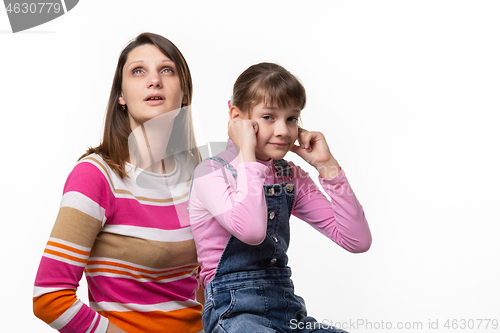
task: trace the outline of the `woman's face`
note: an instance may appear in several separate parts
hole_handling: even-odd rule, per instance
[[[157,116],[180,108],[182,103],[186,102],[180,85],[180,81],[175,64],[154,45],[146,44],[134,48],[129,54],[123,69],[122,91],[118,102],[123,105],[126,104],[131,128],[133,130],[145,122]]]

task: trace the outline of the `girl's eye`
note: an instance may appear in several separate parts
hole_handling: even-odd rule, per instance
[[[140,74],[144,73],[144,70],[141,68],[137,68],[133,70],[132,69],[132,74]]]
[[[272,120],[272,116],[268,115],[266,115],[262,117],[264,120]]]
[[[288,118],[288,121],[294,122],[294,123],[298,122],[298,118],[296,117],[292,117]]]

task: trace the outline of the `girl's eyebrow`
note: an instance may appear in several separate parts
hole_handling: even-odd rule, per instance
[[[261,109],[265,110],[274,111],[281,109],[280,108],[272,106],[266,106]],[[299,109],[295,109],[291,110],[293,113],[297,113],[300,114],[301,112],[301,110]]]

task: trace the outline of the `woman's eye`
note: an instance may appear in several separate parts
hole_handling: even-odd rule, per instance
[[[161,72],[164,73],[172,73],[174,72],[173,68],[169,67],[164,67],[166,68],[163,68]]]
[[[137,74],[142,73],[140,74],[144,73],[144,70],[141,68],[137,68],[133,70],[132,69],[132,74]]]

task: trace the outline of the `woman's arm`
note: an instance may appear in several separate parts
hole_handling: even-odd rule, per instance
[[[35,281],[33,308],[35,315],[55,329],[67,332],[84,333],[91,328],[100,333],[106,332],[109,321],[91,309],[76,297],[76,291],[92,247],[96,237],[102,228],[103,222],[112,210],[113,197],[108,181],[100,171],[93,164],[82,162],[77,165],[69,176],[66,182],[59,212],[40,263]]]
[[[196,299],[200,304],[204,304],[205,303],[204,290],[202,286],[201,281],[200,282],[199,287],[196,293]]]
[[[127,332],[115,325],[110,322],[106,331],[106,333],[127,333]]]

